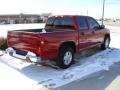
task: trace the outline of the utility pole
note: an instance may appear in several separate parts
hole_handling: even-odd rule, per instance
[[[87,17],[88,15],[88,8],[87,10]]]
[[[103,6],[102,17],[102,26],[104,21],[104,17],[105,5],[105,0],[103,0]]]

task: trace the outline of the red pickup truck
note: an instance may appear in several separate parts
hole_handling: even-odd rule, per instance
[[[65,15],[61,16],[53,16],[49,17],[47,21],[44,29],[38,29],[20,30],[8,31],[7,40],[9,48],[6,51],[10,53],[13,56],[23,59],[29,58],[29,60],[36,63],[40,63],[44,61],[49,60],[55,61],[58,66],[62,68],[67,68],[72,64],[74,60],[74,56],[75,52],[79,52],[86,49],[94,47],[99,45],[103,50],[109,47],[110,39],[110,32],[108,29],[104,28],[104,25],[99,25],[97,21],[93,18],[88,16],[68,15]]]

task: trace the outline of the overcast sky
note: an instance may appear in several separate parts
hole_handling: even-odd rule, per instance
[[[17,14],[21,13],[30,14],[35,14],[48,13],[50,12],[56,15],[56,14],[60,15],[59,14],[63,15],[66,14],[72,14],[83,15],[87,15],[87,11],[89,16],[92,16],[96,18],[100,18],[102,15],[102,8],[103,0],[0,0],[0,14]],[[120,18],[120,0],[106,0],[105,9],[105,17],[112,18]]]

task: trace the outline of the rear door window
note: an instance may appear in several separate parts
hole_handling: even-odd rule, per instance
[[[77,17],[77,19],[78,25],[80,30],[87,30],[88,29],[88,25],[86,19],[87,18],[81,17]]]

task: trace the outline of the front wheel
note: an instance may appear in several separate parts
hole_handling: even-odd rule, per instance
[[[65,69],[71,66],[72,63],[74,58],[74,52],[72,48],[65,46],[61,48],[59,52],[57,63],[57,65],[61,68]]]
[[[101,44],[101,49],[104,50],[108,48],[110,43],[110,37],[106,36],[102,45]]]

